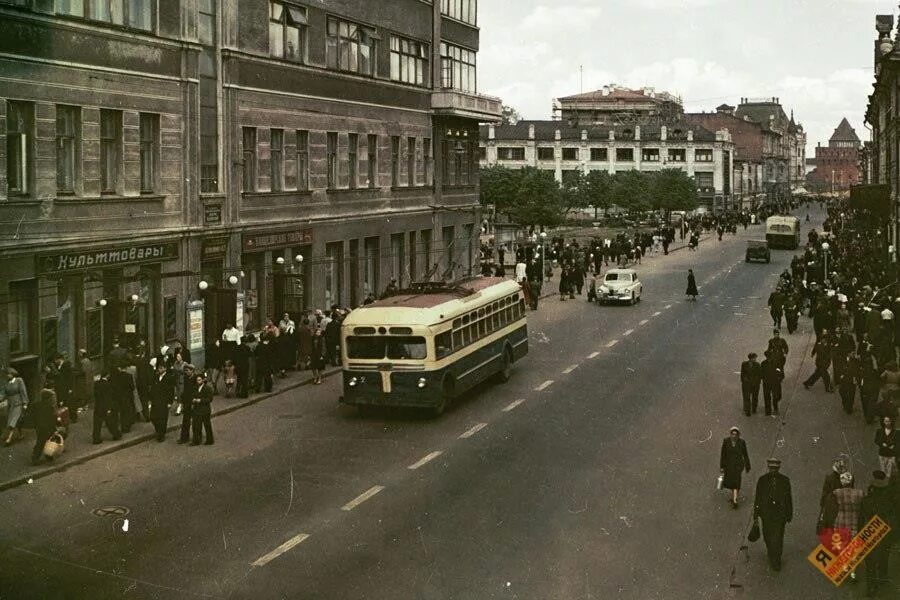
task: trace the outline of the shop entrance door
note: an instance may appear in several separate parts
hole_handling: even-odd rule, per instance
[[[215,340],[220,338],[227,324],[235,324],[237,300],[237,290],[215,288],[206,290],[203,294],[204,302],[204,345],[208,348]]]
[[[294,321],[298,322],[305,307],[304,296],[304,278],[302,274],[278,273],[272,275],[271,285],[274,311],[271,317],[277,324],[284,312],[288,312]]]

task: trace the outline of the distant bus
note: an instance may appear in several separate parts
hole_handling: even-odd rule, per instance
[[[766,221],[766,238],[770,248],[776,248],[795,249],[799,247],[800,241],[800,220],[795,216],[771,216]]]
[[[476,278],[452,287],[437,287],[395,295],[352,311],[342,323],[343,393],[341,402],[363,408],[370,406],[398,406],[426,408],[435,416],[441,415],[452,400],[477,384],[493,376],[504,382],[510,379],[512,364],[527,355],[528,345],[524,300],[519,285],[511,280],[499,278]]]

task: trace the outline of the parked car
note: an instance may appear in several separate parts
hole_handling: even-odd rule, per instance
[[[642,283],[639,279],[637,272],[633,269],[627,268],[615,268],[607,271],[601,280],[595,279],[592,283],[592,292],[598,304],[602,304],[618,302],[625,302],[634,304],[640,301],[642,293]]]
[[[767,240],[748,240],[745,255],[745,262],[751,262],[751,260],[761,260],[770,263],[771,258],[771,254]]]

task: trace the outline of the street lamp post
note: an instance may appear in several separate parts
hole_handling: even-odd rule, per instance
[[[824,271],[823,284],[828,278],[828,255],[830,246],[827,242],[823,242],[821,247],[823,252],[824,260]]]
[[[543,282],[545,275],[545,257],[546,253],[545,246],[546,232],[543,230],[540,234],[541,244],[541,279]]]

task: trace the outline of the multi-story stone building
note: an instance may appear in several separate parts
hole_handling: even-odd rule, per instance
[[[855,131],[846,118],[843,118],[829,140],[826,148],[818,144],[815,150],[816,169],[808,175],[807,180],[811,190],[822,192],[847,191],[852,186],[860,182],[860,171],[859,163],[861,142]]]
[[[656,171],[666,168],[679,168],[695,179],[702,204],[712,210],[724,210],[732,208],[734,142],[727,131],[711,131],[686,121],[653,126],[649,124],[611,127],[571,127],[560,121],[533,121],[523,120],[514,125],[483,126],[480,137],[482,166],[501,165],[513,168],[532,166],[554,172],[557,181],[563,181],[568,172],[580,171],[584,173],[601,169],[613,174],[622,170]]]
[[[676,121],[684,113],[682,99],[678,96],[649,87],[638,89],[631,89],[612,84],[597,90],[558,98],[554,103],[554,118],[567,122],[570,126],[627,125],[642,123]]]
[[[356,305],[394,279],[402,286],[431,272],[449,276],[469,273],[478,239],[477,148],[479,122],[500,119],[500,100],[477,94],[477,0],[396,0],[392,2],[301,0],[197,0],[0,0],[0,217],[0,289],[8,318],[0,333],[0,360],[33,378],[42,360],[56,352],[83,349],[100,358],[114,335],[130,343],[142,337],[153,348],[176,338],[198,352],[230,321],[252,332],[268,317],[333,304]]]
[[[794,121],[793,114],[789,118],[777,97],[761,99],[742,98],[734,113],[738,118],[747,119],[760,125],[764,133],[762,150],[765,191],[770,201],[777,202],[785,199],[790,196],[792,190],[802,187],[805,180],[805,154],[806,136],[803,128]]]

